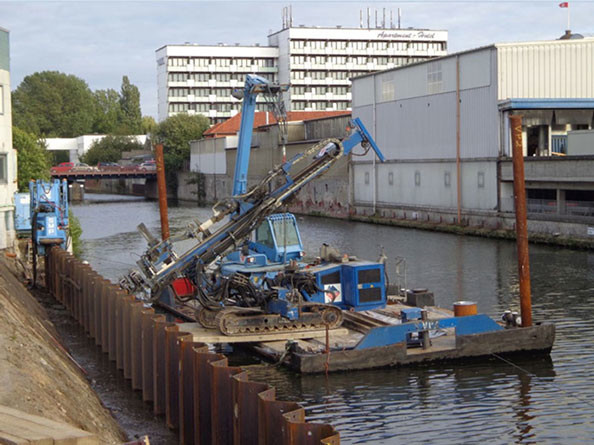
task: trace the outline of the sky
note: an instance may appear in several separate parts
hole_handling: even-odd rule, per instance
[[[342,0],[338,1],[303,0],[285,1],[155,1],[21,1],[9,2],[0,0],[0,27],[10,30],[11,72],[11,89],[15,89],[26,76],[38,71],[56,70],[83,78],[92,90],[111,88],[119,90],[124,74],[140,89],[142,114],[157,117],[156,49],[167,44],[194,43],[209,45],[220,43],[250,45],[258,43],[266,46],[268,34],[281,29],[282,7],[292,5],[293,25],[359,27],[360,10],[377,9],[381,18],[383,8],[402,11],[402,27],[409,27],[449,31],[448,53],[455,52],[501,42],[557,39],[567,27],[567,9],[558,7],[561,1],[523,0],[491,0],[487,1],[459,0],[420,0],[400,2]],[[594,0],[570,1],[571,30],[594,37]]]

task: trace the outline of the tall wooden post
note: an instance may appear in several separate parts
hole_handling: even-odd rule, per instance
[[[167,197],[164,162],[163,149],[163,145],[158,143],[155,147],[155,151],[157,172],[157,176],[158,194],[160,214],[162,239],[164,240],[168,239],[170,235],[169,229],[168,218]]]
[[[514,197],[516,221],[516,232],[518,259],[518,268],[520,291],[520,300],[522,327],[527,327],[532,326],[531,292],[529,258],[529,252],[527,228],[527,217],[523,151],[522,136],[522,117],[518,115],[510,115],[510,121],[512,134],[514,189]]]

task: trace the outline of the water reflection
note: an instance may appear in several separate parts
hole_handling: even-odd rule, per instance
[[[233,352],[231,359],[234,364],[248,363],[252,380],[266,382],[276,387],[279,399],[303,401],[310,420],[332,423],[341,433],[341,443],[428,443],[447,444],[470,443],[585,443],[593,439],[594,393],[594,346],[591,339],[594,334],[594,319],[591,314],[594,295],[594,253],[531,245],[530,250],[534,320],[551,321],[557,325],[557,337],[550,359],[544,360],[514,357],[509,363],[495,358],[486,361],[409,369],[372,370],[323,376],[300,376]],[[438,305],[449,307],[458,299],[476,300],[479,311],[498,317],[506,309],[519,310],[515,243],[509,241],[493,240],[310,217],[298,217],[300,228],[309,255],[316,255],[323,241],[361,258],[377,259],[383,245],[389,258],[388,267],[391,280],[395,280],[395,257],[404,256],[407,260],[408,287],[427,287],[434,291]],[[155,233],[160,233],[157,202],[131,201],[73,206],[83,226],[84,256],[101,273],[115,281],[146,247],[144,241],[136,231],[136,226],[142,221]],[[170,224],[174,232],[183,228],[190,218],[206,219],[211,210],[188,207],[170,207]]]

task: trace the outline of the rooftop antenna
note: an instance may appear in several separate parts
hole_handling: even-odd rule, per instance
[[[385,29],[386,25],[386,9],[384,6],[383,10],[382,23],[382,29]]]
[[[292,27],[293,25],[292,9],[292,5],[289,5],[289,27]]]
[[[378,28],[378,13],[377,9],[374,10],[375,14],[375,28]]]
[[[367,9],[367,28],[370,29],[370,25],[371,13],[369,6]]]
[[[360,9],[360,28],[363,28],[363,20],[362,9]]]
[[[393,17],[393,10],[390,10],[390,29],[393,29],[394,28]]]
[[[398,11],[398,29],[401,29],[401,9],[399,6]]]
[[[285,29],[286,27],[285,12],[286,14],[286,7],[283,7],[282,10],[282,15],[281,13],[282,19],[282,29]]]

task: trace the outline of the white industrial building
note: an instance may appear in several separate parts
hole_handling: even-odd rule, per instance
[[[239,109],[241,102],[231,96],[232,89],[243,86],[247,74],[256,74],[276,82],[278,70],[277,64],[279,48],[271,47],[228,45],[207,46],[190,44],[183,45],[167,45],[157,49],[158,117],[160,121],[176,113],[202,114],[210,118],[212,123],[219,123],[235,115]],[[264,98],[259,98],[259,102],[263,102]],[[257,109],[263,109],[260,104]]]
[[[92,147],[94,143],[99,141],[106,137],[106,135],[95,135],[83,135],[73,138],[45,138],[43,141],[48,151],[59,151],[68,152],[70,162],[78,162],[81,156],[82,156]],[[147,135],[131,135],[130,137],[140,144],[145,144],[147,139]]]
[[[17,159],[16,152],[12,146],[11,94],[10,81],[10,62],[9,31],[0,27],[0,249],[12,248],[15,240],[14,221],[14,208],[13,197],[17,189]]]
[[[526,179],[531,228],[536,231],[549,224],[543,231],[587,236],[587,223],[594,219],[594,139],[589,152],[582,138],[571,137],[592,130],[594,123],[594,39],[563,40],[498,44],[446,56],[434,60],[358,77],[353,80],[353,116],[361,118],[374,135],[387,160],[383,165],[373,161],[371,153],[364,158],[353,159],[353,205],[357,212],[399,218],[455,222],[460,211],[462,223],[510,227],[513,220],[513,181],[510,157],[510,129],[508,119],[511,112],[523,115],[523,131]],[[579,157],[572,156],[571,140],[580,140]]]
[[[160,121],[178,112],[200,113],[210,117],[213,123],[217,123],[236,114],[240,108],[241,102],[230,97],[233,88],[242,86],[247,73],[254,73],[291,85],[290,93],[285,97],[287,110],[322,111],[351,109],[350,78],[363,74],[395,67],[447,54],[447,31],[440,31],[416,29],[398,29],[392,23],[386,25],[385,18],[373,28],[369,22],[365,29],[362,22],[360,28],[292,26],[292,17],[285,15],[282,30],[268,35],[268,47],[253,46],[225,45],[208,46],[193,44],[163,46],[156,51],[158,77],[158,116]]]

